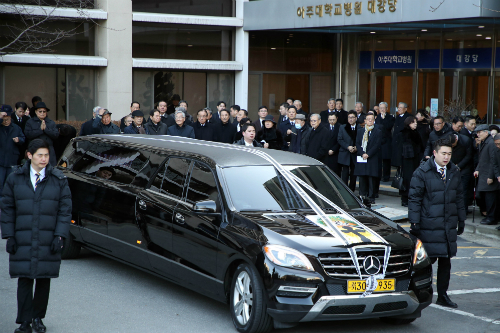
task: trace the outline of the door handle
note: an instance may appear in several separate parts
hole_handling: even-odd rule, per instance
[[[180,213],[176,213],[175,215],[175,219],[178,223],[183,224],[185,223],[185,217],[181,214]]]
[[[140,209],[145,210],[147,209],[147,205],[146,205],[145,201],[141,200],[138,201],[139,207]]]

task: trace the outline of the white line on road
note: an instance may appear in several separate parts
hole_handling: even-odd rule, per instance
[[[477,288],[479,289],[465,290],[456,290],[448,291],[447,294],[450,295],[458,295],[476,293],[485,293],[500,292],[500,288]],[[434,295],[438,295],[437,292],[434,292]]]
[[[431,304],[430,306],[434,308],[436,308],[449,312],[468,317],[477,319],[494,324],[500,325],[500,320],[497,320],[475,315],[470,313],[459,310],[440,306],[436,304]]]
[[[461,259],[500,259],[500,256],[473,256],[471,257],[453,257],[452,259],[456,260]]]

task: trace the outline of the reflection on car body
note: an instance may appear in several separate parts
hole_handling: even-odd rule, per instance
[[[221,144],[176,137],[98,135],[75,139],[67,148],[58,164],[68,177],[74,200],[73,225],[63,253],[65,257],[75,257],[82,246],[174,282],[228,304],[234,324],[239,332],[264,332],[274,328],[292,327],[299,322],[377,317],[387,322],[411,323],[432,300],[432,268],[421,243],[391,221],[364,206],[330,170],[318,161],[301,155]],[[110,177],[98,177],[103,168],[111,173]]]

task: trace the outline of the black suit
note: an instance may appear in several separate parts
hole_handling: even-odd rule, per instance
[[[20,127],[23,133],[26,125],[26,123],[30,118],[30,117],[23,115],[20,122],[15,114],[16,113],[12,113],[11,118],[12,118],[12,122]],[[19,145],[18,144],[19,151],[19,155],[17,163],[18,165],[21,164],[21,163],[25,156],[25,152],[28,144],[26,139],[26,141],[25,142]]]
[[[411,114],[407,112],[406,112],[401,116],[398,114],[396,114],[395,119],[394,127],[392,137],[396,140],[393,140],[393,144],[392,155],[391,161],[392,165],[396,166],[398,165],[394,163],[401,160],[400,156],[396,156],[398,155],[398,148],[400,144],[398,140],[401,137],[398,135],[404,128],[404,122],[407,117],[411,116]]]
[[[338,162],[339,151],[340,145],[338,142],[338,137],[339,131],[341,124],[337,123],[332,127],[329,123],[324,127],[330,132],[329,146],[328,150],[332,150],[334,152],[333,156],[328,154],[325,160],[325,164],[340,177],[340,170]]]
[[[364,123],[366,116],[366,114],[362,112],[357,116],[357,124],[360,125]]]
[[[337,123],[338,123],[342,125],[347,123],[347,115],[348,115],[347,111],[343,110],[344,109],[339,110],[335,109],[331,110],[328,109],[323,111],[320,114],[321,120],[323,124],[328,123],[328,116],[334,113],[337,117]]]
[[[262,124],[260,120],[260,118],[253,122],[254,126],[255,124],[256,133],[262,129]]]
[[[283,139],[283,145],[282,150],[287,151],[289,151],[289,145],[291,141],[291,136],[294,134],[287,135],[288,128],[289,129],[295,128],[295,124],[292,124],[292,123],[289,118],[287,120],[283,122],[279,125],[278,126],[279,131],[282,133]]]
[[[361,128],[358,124],[353,131],[350,124],[346,124],[339,129],[338,142],[340,146],[339,151],[338,163],[341,164],[341,175],[342,179],[347,186],[354,192],[356,187],[356,179],[357,177],[354,173],[355,166],[356,162],[356,153],[350,153],[347,148],[350,146],[356,146],[356,141],[357,131]]]
[[[474,158],[477,154],[474,148],[472,134],[464,127],[459,134],[459,140],[457,146],[453,148],[452,158],[451,160],[460,170],[464,192],[464,196],[466,208],[473,203],[474,195],[474,185],[475,179],[473,176],[474,167],[475,165]],[[463,134],[465,130],[466,134]]]
[[[384,119],[379,115],[376,119],[374,123],[381,127],[383,137],[382,142],[382,171],[382,178],[384,181],[388,181],[390,177],[391,169],[392,147],[392,130],[394,126],[395,120],[394,116],[393,116],[388,113],[387,112]]]
[[[355,171],[355,175],[359,176],[359,192],[361,196],[369,197],[373,201],[375,200],[376,188],[375,190],[376,184],[375,180],[380,177],[380,165],[379,161],[381,158],[381,153],[380,153],[383,135],[381,129],[376,125],[375,125],[368,137],[368,143],[367,141],[366,151],[363,151],[362,144],[364,135],[366,128],[362,128],[357,131],[356,142],[357,156],[361,156],[366,153],[369,156],[366,163],[356,163]]]
[[[323,162],[328,154],[330,133],[326,127],[322,126],[318,126],[317,128],[312,130],[310,134],[309,140],[306,149],[306,155],[316,159]]]
[[[195,138],[199,140],[212,141],[216,141],[216,136],[214,130],[214,125],[209,123],[205,123],[203,127],[199,122],[194,122],[193,127],[195,134]]]

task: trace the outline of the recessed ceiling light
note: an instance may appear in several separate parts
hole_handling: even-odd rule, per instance
[[[482,34],[478,34],[475,36],[479,37],[482,37]]]
[[[276,50],[276,48],[271,48],[271,50]]]
[[[413,41],[415,40],[410,40],[411,43],[415,42]]]
[[[371,34],[375,34],[377,32],[370,32]]]
[[[485,39],[489,40],[493,39],[490,37],[485,37]]]
[[[452,41],[454,39],[447,39],[447,41]]]
[[[423,29],[420,31],[424,32],[427,32],[427,29]]]
[[[377,41],[377,43],[382,43],[382,41]]]
[[[194,45],[187,45],[187,47],[192,47]]]
[[[484,28],[486,26],[480,26],[477,28]]]

